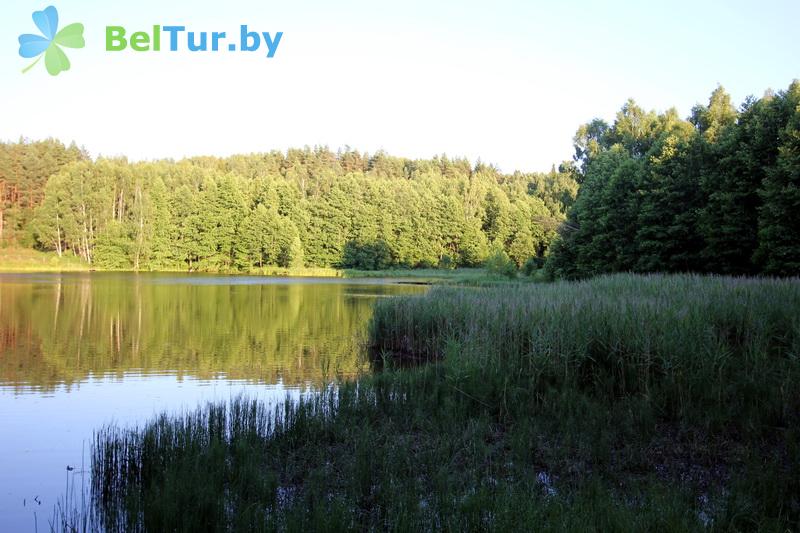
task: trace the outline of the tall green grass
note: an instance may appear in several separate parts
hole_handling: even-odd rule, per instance
[[[647,402],[659,416],[717,428],[731,423],[743,430],[797,423],[800,404],[800,282],[792,280],[753,279],[693,276],[651,276],[615,275],[582,282],[465,290],[437,288],[420,297],[402,297],[378,302],[369,328],[373,351],[398,359],[409,358],[431,361],[451,357],[450,365],[468,376],[481,376],[480,380],[469,379],[470,393],[508,413],[540,403],[551,391],[582,391],[605,402],[632,396]]]
[[[584,282],[480,288],[436,288],[423,295],[379,300],[368,333],[380,372],[272,407],[242,398],[177,416],[163,416],[135,430],[106,427],[97,434],[92,460],[92,527],[113,531],[499,530],[592,531],[792,530],[800,527],[800,360],[800,282],[688,276],[615,276]]]

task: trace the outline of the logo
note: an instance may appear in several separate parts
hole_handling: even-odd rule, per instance
[[[175,52],[183,49],[193,52],[208,52],[229,51],[254,52],[260,49],[265,50],[266,58],[273,58],[283,35],[280,31],[275,33],[251,31],[247,25],[240,25],[238,42],[224,42],[231,39],[226,32],[194,31],[187,31],[187,27],[183,25],[172,25],[168,26],[152,25],[152,34],[145,31],[132,32],[128,37],[126,28],[119,26],[106,26],[106,52],[117,52],[122,51],[129,47],[136,52],[162,51],[162,35],[164,39],[164,50]]]
[[[240,25],[237,32],[213,31],[197,31],[184,25],[164,25],[156,24],[151,26],[152,31],[129,31],[123,26],[117,25],[105,27],[105,51],[115,53],[127,50],[135,52],[185,51],[194,52],[260,52],[267,58],[274,58],[284,32],[253,31],[247,24]],[[36,59],[21,71],[24,75],[43,59],[47,71],[52,77],[70,69],[71,64],[63,48],[85,48],[84,25],[80,23],[72,23],[59,30],[59,17],[57,9],[53,5],[32,13],[32,20],[42,35],[24,34],[19,36],[19,56]]]
[[[37,57],[35,61],[22,70],[22,73],[26,73],[36,65],[44,55],[46,71],[51,75],[55,76],[62,72],[70,69],[70,62],[62,47],[73,48],[82,48],[86,45],[83,36],[84,26],[80,23],[70,24],[58,31],[59,16],[55,6],[50,6],[41,11],[35,11],[32,15],[33,22],[43,35],[26,34],[20,35],[18,39],[20,44],[19,55],[24,58],[32,58]]]

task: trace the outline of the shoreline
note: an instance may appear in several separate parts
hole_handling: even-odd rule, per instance
[[[328,267],[296,267],[292,268],[268,267],[246,271],[226,270],[212,270],[204,271],[181,269],[142,270],[93,268],[76,258],[66,257],[59,258],[53,254],[26,249],[16,249],[10,254],[0,249],[0,273],[10,274],[63,273],[95,273],[165,274],[217,275],[222,276],[254,276],[300,278],[361,279],[390,279],[413,284],[436,285],[445,284],[462,285],[503,284],[519,282],[543,281],[538,277],[527,277],[521,274],[514,278],[491,272],[485,268],[464,268],[448,269],[426,268],[405,268],[374,270],[347,269]]]

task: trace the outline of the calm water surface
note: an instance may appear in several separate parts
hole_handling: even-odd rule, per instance
[[[93,430],[107,424],[130,425],[145,421],[157,412],[190,409],[207,400],[223,400],[242,393],[272,402],[295,395],[338,378],[350,378],[369,369],[362,349],[372,305],[377,298],[419,292],[425,288],[382,280],[298,279],[177,274],[51,273],[45,274],[0,274],[0,531],[33,531],[35,523],[44,532],[57,500],[63,494],[68,479],[80,486],[82,457],[88,460]]]

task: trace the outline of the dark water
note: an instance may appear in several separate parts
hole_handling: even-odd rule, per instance
[[[377,298],[423,291],[421,287],[398,284],[383,280],[355,281],[169,274],[57,273],[52,274],[0,274],[0,531],[46,530],[56,501],[69,481],[80,487],[82,456],[88,460],[93,430],[111,422],[126,425],[144,421],[157,412],[191,409],[206,400],[222,400],[242,393],[274,402],[337,379],[352,377],[369,369],[362,349],[372,305]]]

